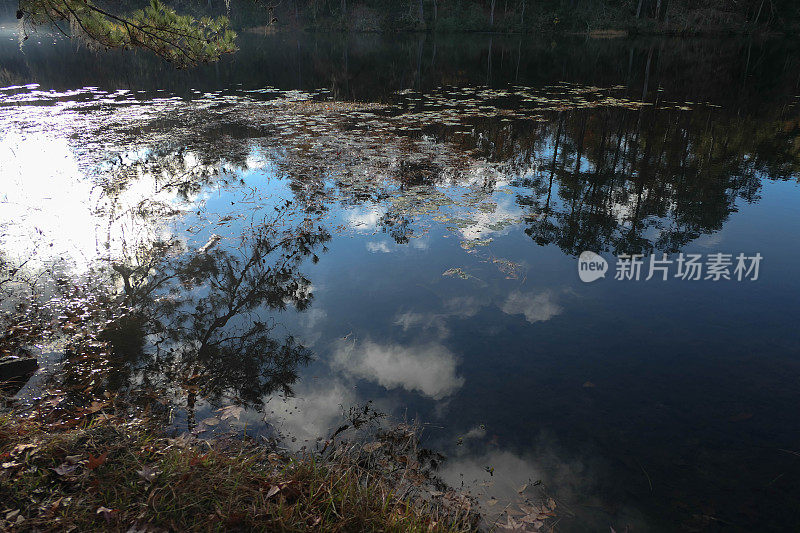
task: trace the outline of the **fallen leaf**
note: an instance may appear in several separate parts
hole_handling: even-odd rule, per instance
[[[219,418],[222,420],[227,420],[231,418],[236,418],[234,419],[239,420],[244,411],[244,408],[240,407],[241,406],[230,405],[217,410],[216,412],[220,413]]]
[[[56,406],[64,400],[64,396],[55,396],[45,401],[46,404],[52,406]]]
[[[87,412],[90,413],[94,413],[99,411],[105,406],[109,403],[107,402],[103,402],[93,401],[89,407],[87,408]]]
[[[11,452],[11,456],[16,456],[20,454],[26,450],[33,449],[37,448],[39,446],[35,444],[19,444],[13,448]]]
[[[89,454],[87,465],[87,469],[93,470],[97,468],[105,463],[108,455],[108,450],[102,454],[96,457],[91,454]]]
[[[538,512],[534,514],[530,514],[525,516],[521,518],[521,521],[527,523],[532,524],[540,521]]]
[[[113,519],[113,514],[116,513],[116,510],[110,509],[102,506],[97,509],[96,514],[101,514],[106,521],[107,522],[111,522],[112,517]]]
[[[70,465],[70,464],[65,463],[53,469],[57,474],[61,476],[65,476],[73,473],[79,466],[74,464]]]
[[[50,505],[50,511],[51,513],[58,509],[64,497],[60,497]]]
[[[153,482],[157,478],[160,473],[157,469],[144,465],[142,469],[137,472],[139,476],[149,482]]]
[[[380,448],[384,444],[381,442],[374,442],[366,444],[361,448],[366,452],[371,453],[375,451]]]
[[[266,498],[270,498],[276,494],[280,491],[279,487],[275,485],[273,485],[269,490],[265,496]]]
[[[179,448],[185,448],[190,446],[194,439],[191,435],[185,434],[180,435],[180,436],[170,439],[169,438],[169,442]]]

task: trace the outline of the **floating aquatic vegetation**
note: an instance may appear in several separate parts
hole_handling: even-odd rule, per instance
[[[493,258],[492,262],[500,271],[506,275],[506,279],[518,279],[524,273],[525,269],[521,264],[502,258]]]
[[[477,281],[483,281],[471,274],[470,274],[460,267],[457,267],[446,270],[441,276],[448,277],[453,277],[465,280],[473,279]]]
[[[461,241],[461,247],[466,250],[470,251],[477,247],[484,247],[489,245],[493,241],[493,238],[483,239]]]

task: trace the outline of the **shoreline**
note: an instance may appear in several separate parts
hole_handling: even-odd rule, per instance
[[[329,441],[321,452],[287,452],[274,443],[235,434],[218,434],[201,438],[188,432],[175,436],[147,421],[129,418],[124,410],[117,412],[113,399],[70,410],[60,409],[58,397],[50,397],[32,410],[3,410],[0,414],[0,496],[5,504],[0,519],[2,531],[68,530],[95,531],[204,531],[209,530],[300,531],[310,529],[318,531],[428,531],[446,533],[478,531],[481,518],[471,497],[438,481],[425,461],[415,427],[401,424],[378,435],[371,442]],[[543,503],[542,520],[555,515],[552,509]]]
[[[791,35],[787,32],[770,31],[761,29],[747,30],[732,28],[728,29],[687,31],[676,29],[668,29],[648,31],[639,29],[635,30],[611,28],[597,29],[585,31],[533,31],[523,32],[519,31],[463,30],[407,29],[386,30],[376,29],[341,29],[321,27],[274,26],[254,26],[256,27],[239,28],[237,32],[253,35],[266,35],[296,33],[321,34],[389,35],[408,34],[453,36],[458,35],[521,36],[570,37],[587,37],[591,39],[623,39],[645,37],[709,38],[747,37],[763,39],[768,38],[787,38]]]

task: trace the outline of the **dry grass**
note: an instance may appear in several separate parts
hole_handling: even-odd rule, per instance
[[[8,414],[0,416],[0,512],[0,529],[12,531],[46,530],[161,531],[467,531],[475,528],[475,518],[459,498],[453,498],[450,507],[407,489],[413,485],[407,457],[400,477],[388,474],[399,470],[375,468],[389,456],[381,450],[382,459],[369,461],[382,446],[340,446],[330,455],[299,456],[273,452],[244,438],[220,438],[211,442],[184,437],[168,438],[153,433],[132,422],[124,424],[111,418],[97,417],[79,427],[57,431],[31,418]]]

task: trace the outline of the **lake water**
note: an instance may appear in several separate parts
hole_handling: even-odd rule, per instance
[[[36,314],[57,325],[60,333],[27,339],[45,367],[19,394],[34,397],[56,381],[96,375],[91,386],[142,399],[167,411],[176,428],[200,431],[218,423],[213,411],[228,404],[247,407],[238,421],[252,433],[282,432],[298,449],[332,433],[352,405],[422,423],[425,444],[449,456],[440,473],[451,484],[472,489],[490,516],[535,487],[557,500],[558,531],[793,530],[800,526],[800,337],[796,321],[800,305],[800,185],[800,50],[795,43],[752,40],[539,40],[534,36],[241,35],[239,53],[216,64],[182,72],[142,53],[92,53],[51,34],[34,34],[20,50],[12,24],[0,25],[0,271],[4,330]],[[99,319],[105,328],[87,346],[111,354],[100,359],[75,350],[75,317]],[[607,260],[605,277],[586,283],[579,278],[578,257],[588,250]],[[616,279],[622,255],[642,255],[640,279]],[[700,254],[700,280],[677,275],[691,254]]]

